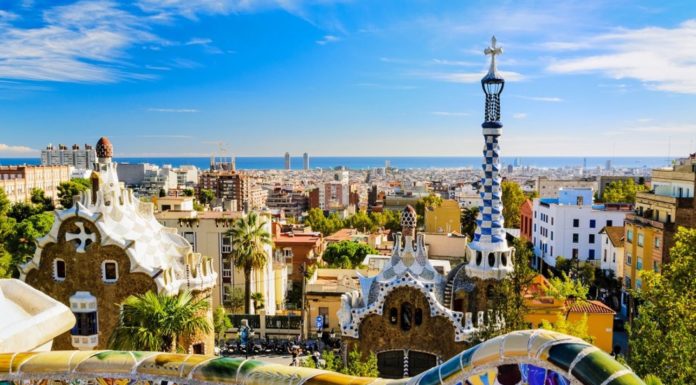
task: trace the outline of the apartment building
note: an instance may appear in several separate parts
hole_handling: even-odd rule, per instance
[[[0,166],[0,188],[4,190],[10,202],[14,203],[21,202],[29,202],[31,195],[31,191],[36,188],[42,189],[46,196],[56,201],[58,200],[58,188],[59,184],[70,180],[72,166],[62,165],[54,166]]]
[[[631,212],[632,206],[628,204],[593,204],[593,190],[589,188],[561,188],[558,192],[558,198],[536,198],[533,202],[532,240],[536,257],[533,262],[534,266],[541,269],[543,264],[555,267],[557,257],[561,256],[565,258],[591,262],[599,265],[601,250],[600,237],[599,233],[602,228],[622,224],[627,213]]]
[[[79,145],[75,144],[69,149],[66,145],[60,144],[56,148],[50,143],[46,148],[41,151],[41,166],[71,166],[77,169],[87,170],[92,169],[93,165],[96,161],[96,150],[90,145],[86,143],[82,150]]]

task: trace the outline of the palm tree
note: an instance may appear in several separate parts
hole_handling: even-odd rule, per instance
[[[256,292],[251,295],[251,301],[252,299],[254,305],[254,309],[257,310],[262,309],[264,306],[264,298],[263,293],[259,292]]]
[[[110,349],[123,350],[137,350],[175,352],[178,338],[189,338],[200,332],[209,333],[211,329],[210,323],[205,314],[208,308],[208,302],[206,298],[196,298],[188,291],[181,292],[173,296],[149,291],[140,295],[130,295],[121,305],[121,311],[118,323],[109,340]]]
[[[227,233],[231,238],[231,243],[234,260],[234,266],[243,270],[245,278],[244,306],[245,310],[245,314],[250,314],[251,285],[251,274],[253,270],[263,268],[267,262],[267,257],[265,246],[272,245],[272,241],[271,234],[265,229],[265,221],[261,220],[256,213],[250,213],[248,216],[238,219]]]
[[[473,207],[469,208],[465,208],[462,210],[461,217],[462,234],[469,236],[469,239],[472,240],[476,229],[476,221],[479,211],[479,207]]]

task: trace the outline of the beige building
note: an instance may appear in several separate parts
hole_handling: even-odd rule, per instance
[[[564,179],[560,180],[556,179],[551,179],[541,176],[537,178],[536,185],[536,190],[540,197],[549,198],[560,198],[558,193],[560,188],[590,188],[594,191],[598,191],[598,182],[593,178],[569,179]]]
[[[46,196],[51,198],[56,202],[58,198],[58,184],[71,180],[71,167],[66,165],[62,166],[0,166],[0,188],[4,190],[11,203],[26,202],[30,200],[32,189],[39,188],[43,190]]]
[[[435,233],[442,234],[442,233],[461,232],[461,211],[458,203],[454,200],[446,199],[439,206],[426,208],[424,221],[425,223],[425,234]]]
[[[316,321],[318,316],[322,315],[323,331],[339,330],[338,318],[337,314],[340,309],[341,303],[341,295],[355,290],[359,290],[358,273],[367,276],[368,270],[340,269],[332,269],[318,268],[308,280],[306,284],[306,301],[308,306],[307,319],[303,324],[308,326],[308,336],[315,336],[319,330]]]
[[[166,197],[157,199],[157,212],[156,217],[160,223],[168,227],[172,227],[192,245],[194,251],[212,258],[214,269],[219,272],[218,279],[218,285],[212,294],[213,306],[223,305],[229,308],[231,304],[233,288],[244,290],[245,277],[242,270],[233,267],[233,257],[230,237],[227,234],[234,222],[246,214],[236,211],[210,211],[198,212],[193,209],[193,197]],[[252,272],[251,293],[259,292],[263,294],[265,313],[273,316],[278,311],[284,309],[285,294],[287,291],[288,269],[283,256],[274,257],[271,247],[267,246],[267,263],[264,269]],[[266,220],[267,231],[271,234],[271,223],[269,217],[263,216]]]

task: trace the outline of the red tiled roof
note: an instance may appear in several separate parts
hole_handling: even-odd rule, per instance
[[[614,247],[624,247],[624,226],[605,226],[599,233],[606,233]]]
[[[613,310],[599,301],[592,300],[588,301],[576,301],[570,306],[569,312],[578,313],[583,313],[606,314],[616,314]]]

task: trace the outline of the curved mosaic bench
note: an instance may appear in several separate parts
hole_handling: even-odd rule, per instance
[[[442,385],[468,384],[477,385],[511,384],[578,385],[645,385],[634,373],[614,360],[601,350],[579,339],[558,333],[541,330],[517,331],[494,338],[464,351],[442,364],[412,378],[396,380],[356,377],[321,370],[265,363],[261,361],[201,355],[116,351],[64,351],[0,354],[0,381],[9,381],[17,384],[28,381],[44,385],[56,381],[90,380],[99,385],[122,385],[166,381],[177,384],[296,385]]]

